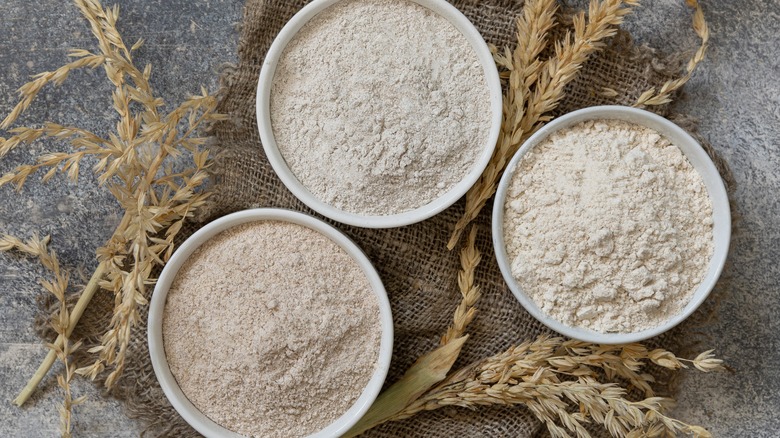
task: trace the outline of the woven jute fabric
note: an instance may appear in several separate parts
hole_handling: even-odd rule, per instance
[[[449,324],[460,297],[456,281],[459,268],[458,251],[448,251],[445,245],[465,205],[462,201],[425,222],[394,229],[363,229],[330,222],[349,236],[364,250],[379,272],[387,290],[393,311],[395,330],[394,355],[386,384],[396,381],[419,356],[435,348]],[[240,35],[238,64],[225,69],[222,80],[220,111],[231,117],[213,128],[218,153],[215,165],[214,195],[208,208],[207,220],[238,210],[257,207],[282,207],[316,215],[289,192],[274,173],[263,152],[256,125],[255,100],[257,81],[265,53],[281,28],[307,2],[300,0],[247,0]],[[556,111],[556,115],[589,106],[607,104],[630,105],[644,91],[680,74],[680,56],[663,56],[648,48],[635,45],[627,34],[622,31],[584,65],[577,79],[567,87],[565,99]],[[490,204],[476,221],[479,230],[478,247],[484,256],[476,274],[476,283],[482,288],[483,296],[477,305],[479,314],[467,330],[470,335],[455,368],[499,352],[512,345],[550,332],[522,308],[507,288],[495,261],[490,235]],[[545,428],[524,407],[495,407],[473,410],[450,408],[424,413],[403,421],[383,425],[366,434],[378,437],[416,436],[423,437],[467,436],[472,437],[531,437],[545,435]],[[154,376],[146,342],[146,310],[129,351],[124,375],[111,394],[123,401],[129,415],[143,420],[149,436],[197,436],[168,403]],[[488,42],[500,47],[512,45],[516,37],[515,20],[522,8],[522,1],[498,0],[456,0],[452,3],[470,19]],[[106,326],[106,315],[110,316],[113,298],[103,294],[96,297],[80,326],[80,333],[93,343]],[[678,329],[650,342],[670,348],[680,345],[682,330]],[[570,20],[560,13],[558,28],[554,32],[559,35],[569,28]],[[729,179],[728,168],[713,154],[725,178]],[[671,107],[650,108],[671,118]],[[686,118],[676,118],[682,126],[691,129],[695,126]],[[618,93],[603,93],[605,87]],[[190,232],[200,224],[191,224]]]

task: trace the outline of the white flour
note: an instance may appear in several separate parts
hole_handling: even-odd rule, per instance
[[[405,0],[347,0],[330,7],[308,22],[286,48],[276,68],[271,95],[271,118],[275,140],[287,164],[302,184],[317,198],[344,211],[367,215],[387,215],[409,211],[429,203],[452,189],[471,169],[484,148],[490,126],[491,113],[489,92],[482,67],[466,38],[444,18],[421,6]]]
[[[163,333],[165,352],[172,373],[187,398],[203,413],[217,423],[244,436],[259,437],[301,437],[319,430],[346,412],[359,396],[375,370],[381,335],[378,304],[367,278],[358,264],[334,242],[309,228],[283,222],[258,222],[240,226],[221,233],[202,245],[181,268],[169,292],[164,310]]]
[[[511,182],[505,206],[504,232],[513,275],[527,294],[550,316],[568,325],[584,327],[601,332],[634,332],[658,326],[681,311],[703,279],[713,251],[712,206],[701,177],[678,148],[653,130],[620,121],[585,122],[554,134],[534,147],[520,162]]]

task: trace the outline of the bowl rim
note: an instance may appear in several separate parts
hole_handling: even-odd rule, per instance
[[[268,221],[279,221],[301,225],[320,233],[341,247],[358,263],[365,274],[377,299],[382,332],[375,371],[361,394],[349,409],[325,428],[308,436],[320,438],[339,436],[348,430],[362,417],[379,394],[389,369],[393,348],[393,322],[390,304],[381,279],[366,255],[356,244],[340,231],[319,219],[295,211],[273,208],[259,208],[236,212],[219,218],[204,226],[186,240],[176,251],[162,270],[150,301],[148,320],[148,332],[149,352],[155,374],[167,398],[179,414],[200,433],[207,437],[238,437],[242,436],[219,425],[197,409],[188,399],[179,386],[171,372],[165,355],[162,333],[163,312],[169,288],[181,267],[194,251],[207,241],[223,231],[246,223]]]
[[[448,192],[427,204],[412,210],[390,215],[362,215],[338,209],[318,199],[295,177],[277,147],[270,118],[270,97],[274,73],[280,57],[288,43],[309,20],[323,10],[342,0],[314,0],[298,12],[281,30],[271,45],[264,60],[258,80],[256,99],[256,114],[259,133],[264,151],[272,167],[287,188],[300,200],[315,211],[329,218],[342,223],[365,228],[390,228],[408,225],[428,219],[454,204],[474,185],[488,164],[496,146],[502,119],[502,92],[498,71],[488,46],[476,28],[460,11],[445,0],[407,0],[418,4],[443,17],[464,35],[473,48],[482,67],[489,92],[491,113],[491,126],[481,153],[467,175]]]
[[[526,140],[510,161],[498,185],[492,213],[492,236],[496,258],[503,277],[511,292],[529,313],[552,330],[571,338],[593,343],[608,344],[632,343],[653,337],[672,329],[693,313],[712,291],[725,265],[731,238],[731,213],[725,185],[715,165],[699,143],[683,129],[665,118],[646,110],[616,105],[606,105],[586,108],[568,113],[553,120]],[[528,151],[553,133],[586,120],[621,120],[641,125],[657,131],[679,148],[703,179],[712,203],[713,215],[713,254],[704,278],[683,310],[656,327],[632,333],[603,333],[580,327],[572,327],[556,320],[544,313],[531,298],[527,296],[512,275],[503,235],[504,207],[509,184],[519,162]]]

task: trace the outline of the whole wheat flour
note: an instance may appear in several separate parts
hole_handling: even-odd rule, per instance
[[[677,147],[651,129],[620,120],[585,122],[553,134],[530,150],[520,162],[511,181],[505,206],[504,232],[513,275],[523,290],[550,316],[568,325],[588,328],[600,332],[634,332],[658,326],[683,309],[704,277],[713,251],[712,206],[701,177]]]
[[[275,70],[270,105],[274,137],[282,155],[295,176],[317,198],[344,211],[367,215],[387,215],[409,211],[427,204],[448,192],[471,171],[478,156],[484,151],[491,122],[490,96],[483,69],[472,47],[461,33],[443,17],[415,3],[404,0],[346,0],[329,7],[307,23],[285,49]]]
[[[246,224],[223,232],[202,245],[181,268],[168,294],[163,321],[164,346],[170,369],[187,398],[203,413],[217,423],[244,436],[259,437],[286,437],[305,436],[321,429],[343,414],[359,396],[375,370],[381,334],[378,303],[360,266],[339,246],[318,232],[295,224],[269,221]]]

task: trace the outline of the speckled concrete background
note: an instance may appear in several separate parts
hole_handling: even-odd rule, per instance
[[[677,415],[683,420],[708,426],[716,437],[780,437],[780,328],[780,212],[780,64],[780,3],[773,0],[709,0],[703,5],[712,30],[712,45],[708,58],[689,85],[680,109],[700,119],[701,129],[732,166],[738,185],[736,197],[741,215],[726,272],[730,288],[722,303],[719,320],[707,329],[712,338],[708,344],[736,370],[734,374],[704,375],[689,373],[683,385]],[[218,65],[236,60],[236,24],[240,17],[242,0],[123,0],[119,27],[129,42],[143,36],[147,41],[137,60],[154,64],[153,87],[173,105],[202,84],[215,89]],[[43,272],[33,262],[0,255],[0,437],[56,437],[58,418],[55,407],[60,398],[51,377],[26,407],[18,410],[10,402],[46,353],[31,327],[39,289],[35,281]],[[42,187],[35,177],[20,195],[6,188],[0,190],[0,231],[27,237],[33,231],[50,234],[66,268],[90,270],[94,267],[94,251],[111,233],[120,213],[110,195],[98,188],[85,171],[82,183],[76,187],[59,178]],[[15,102],[15,90],[32,74],[60,66],[69,47],[94,48],[93,37],[73,6],[60,0],[2,0],[0,6],[0,114],[6,115]],[[110,100],[110,87],[101,74],[79,72],[59,90],[44,91],[33,111],[23,121],[36,122],[48,120],[85,127],[100,133],[115,122]],[[694,47],[695,41],[682,0],[647,0],[628,25],[640,41],[665,50]],[[75,417],[77,437],[130,437],[139,435],[138,426],[123,414],[117,402],[100,397],[91,385],[79,382],[75,392],[89,395],[89,401],[79,408]],[[16,151],[0,163],[0,173],[56,146],[46,142]]]

